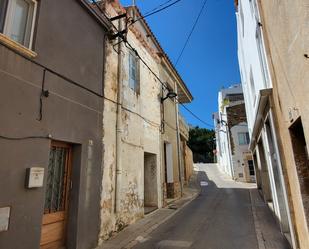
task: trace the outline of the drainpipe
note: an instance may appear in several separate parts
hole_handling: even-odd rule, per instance
[[[120,181],[119,180],[118,174],[121,174],[121,147],[122,125],[122,51],[121,38],[119,38],[118,43],[119,41],[118,48],[118,59],[117,80],[117,103],[116,116],[117,114],[116,121],[116,165],[114,175],[114,214],[116,214],[118,210],[117,200],[119,195],[118,193],[119,189],[118,185]],[[122,30],[122,25],[121,20],[119,20],[118,25],[118,30]]]
[[[176,103],[175,107],[176,115],[176,120],[177,138],[177,142],[178,160],[178,165],[179,175],[179,179],[181,190],[181,196],[183,196],[183,187],[182,183],[181,168],[181,161],[180,138],[179,121],[179,107],[178,102],[179,101],[175,100]],[[176,82],[174,84],[175,91],[178,97],[178,90]]]

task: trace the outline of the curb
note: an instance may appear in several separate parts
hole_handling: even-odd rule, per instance
[[[262,231],[260,227],[260,222],[258,221],[257,212],[256,208],[253,201],[252,193],[252,189],[249,189],[250,200],[251,202],[251,207],[254,223],[256,234],[258,244],[258,248],[261,249],[266,249],[264,242],[264,239]]]

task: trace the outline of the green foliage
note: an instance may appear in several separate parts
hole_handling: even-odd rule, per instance
[[[229,105],[230,102],[229,99],[226,98],[222,100],[221,107],[221,112],[223,112],[225,106]]]
[[[190,129],[189,134],[189,138],[188,145],[192,151],[193,153],[193,159],[195,163],[200,162],[209,163],[213,163],[215,159],[214,158],[213,150],[215,149],[215,134],[214,130],[212,130],[204,128],[199,128],[198,126]]]

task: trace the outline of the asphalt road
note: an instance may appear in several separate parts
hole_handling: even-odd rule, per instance
[[[259,249],[256,235],[249,191],[253,186],[249,184],[236,183],[226,178],[218,172],[217,168],[213,165],[198,165],[199,169],[198,178],[199,182],[204,181],[201,192],[199,196],[189,204],[182,209],[170,219],[166,222],[162,224],[145,238],[142,242],[135,246],[134,249],[183,249],[187,248],[194,249]]]

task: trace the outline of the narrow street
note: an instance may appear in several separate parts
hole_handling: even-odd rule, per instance
[[[268,217],[261,217],[266,219],[267,224],[260,224],[260,227],[263,232],[262,237],[264,241],[263,247],[259,247],[251,203],[250,190],[256,191],[253,184],[237,183],[228,179],[220,173],[215,165],[208,165],[198,164],[198,181],[202,182],[202,189],[200,195],[176,214],[169,220],[161,225],[133,248],[135,249],[175,249],[179,248],[210,249],[260,249],[258,248],[286,249],[290,248],[288,244],[280,233],[272,215],[266,206],[263,206],[261,200],[259,203],[255,202],[256,208],[263,208],[262,212],[258,216],[263,215]]]

